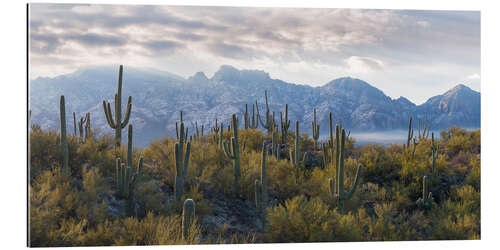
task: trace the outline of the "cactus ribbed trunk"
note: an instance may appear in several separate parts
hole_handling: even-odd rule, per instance
[[[235,194],[239,194],[240,186],[240,152],[238,134],[238,124],[237,119],[235,114],[232,114],[232,120],[231,127],[233,131],[233,135],[230,145],[224,141],[223,146],[224,152],[227,157],[233,161],[233,168],[234,182],[233,187]]]
[[[178,134],[178,141],[175,145],[175,155],[176,171],[174,191],[176,200],[180,201],[184,193],[184,181],[187,174],[188,169],[191,146],[190,142],[186,142],[188,130],[184,130],[184,124],[182,121],[180,125],[180,130]],[[184,152],[184,144],[186,144],[186,148]]]
[[[60,96],[60,126],[61,130],[60,137],[61,141],[62,163],[62,172],[66,175],[70,175],[69,162],[69,156],[67,140],[66,125],[65,104],[65,100],[64,96]]]
[[[189,231],[194,222],[195,216],[195,202],[191,199],[186,199],[183,206],[182,221],[182,236],[184,240],[188,240],[189,238]]]

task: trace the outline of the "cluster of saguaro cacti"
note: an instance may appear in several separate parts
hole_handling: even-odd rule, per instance
[[[190,153],[191,147],[191,143],[186,141],[188,130],[184,128],[184,124],[182,121],[180,124],[180,132],[178,129],[178,134],[177,136],[178,140],[175,145],[175,164],[176,168],[175,185],[174,189],[175,195],[176,200],[180,201],[184,192],[184,181],[187,175],[189,162]]]
[[[312,124],[312,137],[314,141],[314,148],[316,151],[317,147],[317,143],[319,138],[320,130],[320,126],[317,122],[316,115],[316,108],[314,108],[314,116]]]
[[[412,126],[412,117],[410,117],[409,122],[408,128],[407,143],[405,144],[403,144],[403,148],[405,151],[405,152],[409,153],[411,149],[410,148],[411,143],[413,140],[413,148],[411,152],[412,152],[412,158],[414,155],[418,144],[417,139],[418,138],[414,138],[414,132]],[[424,130],[424,134],[428,133],[427,129],[426,131],[427,126],[425,126]],[[419,137],[420,135],[420,120],[419,122]]]
[[[234,180],[233,189],[235,193],[239,193],[240,175],[240,150],[238,134],[238,125],[237,118],[235,114],[232,115],[231,127],[233,131],[233,137],[231,137],[231,143],[224,141],[223,144],[224,153],[229,159],[233,160],[233,170]],[[241,151],[244,151],[246,143],[247,142],[243,142],[242,149]]]
[[[204,125],[201,125],[201,134],[199,129],[198,126],[197,121],[195,121],[195,132],[194,139],[196,140],[200,140],[204,135]]]
[[[297,182],[298,184],[298,179],[300,168],[300,158],[301,154],[300,147],[299,125],[299,121],[297,119],[295,127],[295,137],[294,150],[290,149],[290,160],[293,165],[295,169],[296,184]]]
[[[283,116],[281,111],[280,114],[280,118],[281,136],[281,143],[284,144],[286,143],[286,139],[288,134],[288,130],[290,126],[290,120],[288,120],[288,104],[286,104],[285,107],[285,117],[283,121]]]
[[[426,139],[428,138],[429,132],[430,131],[429,127],[427,123],[427,117],[425,117],[423,131],[423,133],[421,133],[420,119],[418,122],[418,138],[419,140]]]
[[[218,124],[218,120],[216,118],[215,122],[215,126],[213,128],[212,126],[213,137],[213,141],[216,146],[216,150],[217,149],[223,150],[223,133],[224,129],[222,121],[219,128]]]
[[[265,123],[263,122],[261,117],[259,111],[257,100],[256,101],[255,106],[256,104],[257,114],[257,119],[260,123],[263,128],[267,129],[268,133],[270,135],[275,128],[275,121],[274,112],[271,116],[271,112],[269,108],[267,96],[267,90],[265,90],[265,94],[266,110],[266,121]]]
[[[432,162],[432,173],[433,175],[436,174],[436,161],[439,154],[440,146],[438,141],[436,146],[434,137],[434,133],[432,133],[431,136],[431,144]]]
[[[280,161],[281,155],[281,146],[278,142],[277,133],[276,131],[273,131],[272,136],[271,152],[274,157],[275,157],[277,161]]]
[[[90,116],[90,112],[86,113],[85,117],[81,117],[78,122],[78,130],[80,135],[78,137],[77,129],[77,125],[75,112],[73,112],[74,124],[74,138],[78,138],[78,142],[84,144],[87,140],[87,139],[91,137]]]
[[[333,126],[333,119],[332,112],[329,113],[329,117],[330,131],[329,138],[326,143],[323,143],[322,146],[323,161],[324,167],[328,166],[331,162],[334,157],[331,154],[331,150],[335,149],[334,148]]]
[[[119,68],[118,90],[115,96],[115,115],[113,120],[112,110],[109,103],[103,100],[103,107],[107,122],[110,127],[115,130],[115,147],[118,148],[121,146],[121,139],[122,129],[126,127],[129,120],[132,107],[132,98],[130,95],[128,98],[127,107],[125,112],[125,116],[123,122],[121,121],[122,115],[121,105],[122,79],[123,67],[121,64]]]
[[[122,163],[120,158],[116,158],[116,177],[117,193],[120,198],[128,199],[132,196],[135,185],[138,183],[142,174],[143,158],[144,157],[140,157],[136,173],[132,174],[133,156],[133,140],[132,142],[133,134],[133,128],[131,124],[128,127],[128,134],[127,161],[127,165],[124,163]]]
[[[428,178],[427,176],[423,176],[422,181],[422,186],[423,184],[422,191],[422,197],[419,198],[416,202],[416,203],[418,207],[423,209],[427,209],[431,207],[434,200],[434,199],[432,196],[432,192],[429,192],[428,189]]]
[[[63,174],[68,175],[72,174],[71,173],[69,166],[69,155],[67,139],[66,126],[65,102],[65,100],[64,95],[63,94],[60,98],[60,130],[61,128],[60,137],[61,142],[62,162],[62,170]]]
[[[190,199],[186,199],[184,202],[183,206],[182,217],[182,236],[185,241],[189,238],[189,231],[194,222],[195,218],[195,204],[194,200]]]
[[[331,177],[329,180],[330,194],[336,198],[338,211],[342,212],[343,206],[344,201],[350,199],[353,195],[359,183],[360,172],[362,167],[361,163],[357,169],[355,178],[353,186],[349,192],[344,192],[344,160],[345,148],[346,134],[344,129],[337,125],[335,128],[335,151],[332,146],[331,153],[331,158],[335,160],[335,182]],[[330,139],[333,143],[333,139],[332,130],[333,126],[331,116],[330,117]]]
[[[247,129],[254,129],[258,128],[258,122],[256,121],[255,114],[255,104],[252,104],[252,112],[251,116],[249,115],[248,110],[248,104],[245,104],[244,121],[244,128]]]
[[[266,145],[264,142],[262,148],[261,171],[260,180],[258,179],[255,180],[255,197],[256,207],[257,211],[260,216],[263,223],[264,225],[265,221],[265,215],[268,199],[267,185],[266,166],[266,160],[267,150]]]

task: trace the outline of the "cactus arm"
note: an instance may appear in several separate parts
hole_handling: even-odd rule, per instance
[[[350,191],[346,194],[345,195],[343,199],[350,199],[352,197],[356,190],[359,183],[360,172],[362,168],[362,165],[360,164],[357,169],[355,178],[354,183]]]
[[[60,98],[60,126],[61,134],[60,132],[61,141],[62,163],[62,169],[64,174],[69,175],[70,175],[69,162],[69,156],[67,140],[66,128],[66,124],[65,103],[65,99],[63,94]]]
[[[128,98],[127,106],[125,114],[124,120],[121,124],[122,128],[126,128],[124,127],[128,124],[132,108],[132,98],[130,95]]]
[[[109,126],[113,129],[117,128],[113,120],[112,116],[112,112],[110,108],[110,104],[105,101],[103,101],[103,107],[106,119],[107,122]]]
[[[230,159],[235,159],[234,155],[232,154],[231,153],[229,148],[228,143],[227,141],[223,141],[222,146],[223,144],[223,152],[225,153],[226,157],[228,157]]]
[[[133,140],[132,142],[133,136],[133,128],[131,123],[128,127],[128,135],[127,159],[127,164],[130,168],[132,166],[133,156]]]
[[[183,172],[184,177],[188,176],[187,175],[188,168],[189,162],[190,153],[191,149],[191,145],[190,142],[188,142],[186,148],[186,150],[184,160],[184,167]]]

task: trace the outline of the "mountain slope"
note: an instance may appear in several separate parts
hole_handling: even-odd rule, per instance
[[[190,127],[197,121],[208,129],[216,118],[223,119],[227,125],[232,112],[242,116],[247,103],[251,106],[257,99],[262,113],[265,109],[264,90],[268,90],[270,109],[275,112],[279,122],[279,111],[284,111],[285,104],[289,103],[289,119],[293,121],[297,120],[301,121],[301,131],[305,132],[310,130],[312,119],[312,111],[316,106],[321,130],[326,132],[328,128],[328,112],[333,112],[335,120],[351,130],[378,130],[405,129],[410,115],[421,120],[428,116],[432,129],[446,128],[452,125],[467,127],[480,127],[480,94],[463,85],[459,85],[443,94],[431,98],[425,103],[418,106],[403,97],[393,100],[380,90],[361,80],[347,77],[334,80],[320,87],[294,84],[271,78],[268,73],[258,70],[240,70],[224,64],[210,79],[202,71],[186,79],[171,73],[147,69],[125,68],[123,78],[123,105],[130,94],[133,98],[133,106],[131,120],[134,125],[135,139],[139,145],[145,145],[154,138],[161,138],[165,133],[174,134],[179,111],[184,110],[184,119]],[[30,106],[33,122],[45,128],[59,128],[59,96],[65,94],[69,131],[72,131],[73,123],[71,116],[74,111],[78,117],[87,112],[91,112],[92,126],[103,132],[113,132],[106,123],[102,108],[102,100],[112,101],[117,85],[118,76],[117,67],[84,68],[73,73],[52,78],[39,78],[30,81]]]

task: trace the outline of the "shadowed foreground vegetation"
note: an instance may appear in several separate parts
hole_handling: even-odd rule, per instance
[[[109,135],[88,137],[84,144],[67,134],[70,176],[62,174],[61,143],[57,131],[44,131],[34,124],[30,132],[31,158],[29,198],[30,246],[82,246],[235,243],[400,240],[431,240],[480,239],[480,130],[468,131],[455,127],[441,133],[440,151],[436,158],[435,173],[432,175],[431,138],[421,138],[413,154],[401,145],[382,146],[372,145],[353,147],[354,139],[348,138],[345,148],[345,187],[351,188],[358,164],[363,165],[358,187],[351,199],[345,200],[343,211],[337,209],[337,200],[329,191],[329,179],[335,176],[335,167],[329,163],[325,168],[322,158],[309,166],[304,162],[297,174],[295,167],[285,154],[280,161],[268,154],[266,158],[267,190],[269,201],[263,217],[255,203],[255,180],[261,178],[262,142],[273,138],[256,129],[239,129],[239,138],[246,143],[244,152],[240,152],[240,166],[239,193],[235,194],[233,188],[233,161],[227,158],[209,134],[191,140],[189,167],[184,179],[184,192],[179,202],[175,197],[174,190],[176,174],[175,139],[167,136],[140,151],[134,150],[133,169],[138,165],[139,155],[144,158],[141,179],[134,187],[132,201],[119,198],[115,183],[116,157],[127,159],[127,149],[123,146],[115,152],[113,138]],[[188,197],[196,203],[195,219],[184,238],[182,230],[182,203]],[[416,201],[422,196],[422,178],[428,176],[428,189],[434,199],[426,206],[419,206]],[[305,134],[299,134],[301,152],[321,153],[314,150],[314,141]],[[289,134],[284,142],[291,145],[295,143],[295,134]],[[228,141],[233,134],[225,129],[223,136]]]

